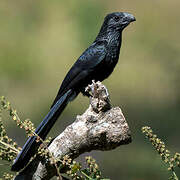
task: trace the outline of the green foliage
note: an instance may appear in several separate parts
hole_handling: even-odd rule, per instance
[[[21,121],[18,115],[16,110],[12,108],[10,102],[6,101],[5,97],[3,95],[1,98],[0,96],[0,100],[1,108],[8,111],[10,116],[15,122],[18,127],[23,128],[25,129],[26,133],[28,136],[32,136],[33,135],[35,130],[34,125],[29,119],[27,119],[23,121]]]
[[[43,142],[43,146],[39,148],[38,153],[39,155],[44,157],[50,160],[50,163],[55,165],[57,169],[58,174],[60,174],[56,163],[57,163],[56,159],[53,156],[48,150],[47,147],[47,143],[49,143],[51,139],[52,138],[49,138],[45,141],[44,141],[34,132],[35,130],[35,128],[32,122],[28,119],[21,121],[21,120],[18,115],[16,110],[12,108],[10,102],[6,101],[5,97],[3,96],[1,97],[0,98],[0,145],[0,157],[3,161],[4,160],[11,162],[14,160],[21,149],[22,148],[18,147],[16,142],[12,142],[14,141],[10,138],[8,136],[2,122],[2,110],[4,110],[8,111],[10,116],[17,126],[21,128],[24,128],[27,136],[37,136],[37,141],[41,141]],[[12,175],[8,173],[4,173],[4,178],[7,179],[11,179]]]
[[[69,170],[65,173],[73,180],[108,180],[110,179],[105,179],[103,178],[100,170],[99,167],[96,162],[91,156],[85,157],[86,161],[87,168],[83,169],[81,164],[75,161],[72,161],[68,156],[64,156],[62,161],[62,165],[69,167]]]
[[[6,180],[12,180],[14,176],[13,175],[8,173],[4,173],[3,178]]]
[[[11,116],[13,111],[10,107],[10,103],[5,101],[5,99],[6,98],[2,97],[0,99],[0,158],[3,160],[7,160],[5,161],[11,162],[17,155],[20,149],[17,145],[17,143],[12,140],[13,139],[9,138],[3,125],[2,118],[2,110],[7,110],[9,111]]]
[[[144,127],[142,127],[142,131],[145,135],[147,139],[151,142],[156,151],[158,152],[162,159],[168,167],[168,170],[172,172],[172,174],[170,178],[168,179],[177,180],[178,180],[178,178],[175,172],[175,168],[178,167],[180,168],[180,153],[175,153],[173,156],[170,152],[166,147],[164,142],[159,138],[158,138],[156,134],[154,134],[151,128],[146,126]]]

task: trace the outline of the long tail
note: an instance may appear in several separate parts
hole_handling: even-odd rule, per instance
[[[60,115],[68,103],[74,96],[74,92],[71,90],[70,90],[64,94],[56,103],[50,110],[49,112],[40,124],[35,131],[36,134],[44,140],[46,137],[48,133]],[[38,148],[42,142],[39,141],[39,142],[36,141],[37,137],[35,136],[33,136],[29,138],[23,147],[21,151],[18,155],[13,164],[11,168],[12,171],[18,171],[25,167],[29,161],[32,156],[34,156],[37,151]]]

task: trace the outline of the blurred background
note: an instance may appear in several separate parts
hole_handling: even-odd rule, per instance
[[[113,0],[109,1],[105,0],[80,0],[76,1],[66,0],[56,0],[52,1],[44,0],[34,1],[36,0],[22,1],[1,0],[0,7],[0,94],[5,96],[17,110],[21,119],[30,118],[37,126],[41,121],[48,111],[51,104],[55,97],[61,83],[70,67],[87,47],[93,42],[98,32],[106,14],[116,11],[120,11],[131,12],[138,20],[123,31],[123,39],[121,51],[120,60],[111,77],[104,81],[110,93],[111,99],[113,106],[120,106],[129,124],[132,134],[133,140],[131,144],[120,147],[112,151],[91,153],[97,160],[105,177],[115,180],[119,179],[124,180],[145,180],[158,179],[162,180],[167,179],[170,175],[157,153],[152,149],[151,145],[141,132],[141,126],[151,126],[156,134],[166,143],[168,149],[174,152],[180,152],[180,82],[180,38],[179,34],[180,30],[180,0],[175,0],[171,1],[167,0],[152,0],[148,1],[140,0],[133,1],[121,0]],[[81,95],[66,108],[56,125],[51,131],[50,135],[53,137],[63,130],[67,125],[73,122],[77,114],[82,114],[89,105],[89,100]],[[22,146],[26,138],[23,130],[16,127],[14,123],[9,119],[5,118],[5,124],[8,129],[8,134]],[[4,166],[0,168],[0,176],[4,171]],[[180,172],[176,172],[180,177]],[[8,165],[6,169],[10,169]]]

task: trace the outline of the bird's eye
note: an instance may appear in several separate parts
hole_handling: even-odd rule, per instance
[[[116,22],[118,22],[120,18],[119,16],[115,16],[114,18]]]

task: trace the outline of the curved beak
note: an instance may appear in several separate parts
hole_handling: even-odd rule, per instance
[[[132,14],[127,13],[123,13],[124,17],[124,21],[126,21],[130,23],[137,20],[135,18]]]

